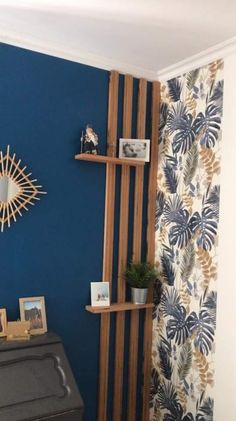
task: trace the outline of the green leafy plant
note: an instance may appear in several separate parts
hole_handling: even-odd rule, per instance
[[[124,274],[127,283],[130,287],[135,288],[148,288],[148,286],[150,282],[155,280],[157,275],[155,267],[149,264],[150,263],[143,262],[145,263],[130,263],[127,268]]]

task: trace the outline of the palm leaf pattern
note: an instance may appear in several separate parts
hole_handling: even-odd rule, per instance
[[[192,351],[191,344],[190,342],[186,342],[182,347],[180,353],[178,364],[178,373],[180,380],[184,380],[187,376],[190,370],[192,363]]]
[[[214,327],[212,323],[212,319],[207,310],[202,309],[199,314],[199,318],[194,311],[189,317],[188,322],[188,326],[191,333],[195,333],[196,337],[194,341],[195,348],[198,349],[202,353],[207,355],[212,348],[212,344],[214,340]]]
[[[198,149],[196,144],[194,142],[191,148],[188,152],[188,153],[185,164],[184,172],[184,176],[183,180],[185,185],[188,186],[191,182],[196,172],[198,164]]]
[[[182,116],[177,132],[174,136],[172,144],[172,149],[173,153],[177,153],[180,152],[184,154],[190,149],[196,137],[196,135],[201,128],[203,127],[199,125],[198,119],[196,122],[193,117],[190,113],[189,113]]]
[[[162,283],[162,294],[153,313],[153,364],[150,407],[150,421],[213,421],[213,412],[214,402],[212,398],[214,363],[217,298],[215,278],[217,274],[217,241],[219,217],[220,186],[219,182],[220,158],[221,124],[223,109],[223,90],[222,63],[218,61],[187,73],[164,84],[161,90],[163,98],[160,120],[160,133],[163,144],[160,153],[158,176],[158,189],[156,219],[156,262],[160,279]]]
[[[180,220],[180,213],[183,209],[183,202],[179,195],[176,195],[178,194],[170,196],[167,201],[166,199],[165,205],[163,211],[164,221],[166,225],[168,225],[172,223],[178,223]]]
[[[164,209],[165,201],[165,197],[163,192],[162,191],[158,191],[156,199],[156,203],[155,218],[155,231],[157,230],[159,221]]]
[[[153,406],[153,402],[154,398],[158,392],[159,380],[159,375],[158,371],[154,368],[152,368],[151,377],[150,395],[150,406]]]
[[[214,243],[217,232],[218,225],[215,213],[209,205],[209,206],[203,208],[201,217],[197,211],[193,216],[191,220],[191,229],[193,233],[198,229],[200,234],[197,240],[198,246],[206,250],[211,250]]]
[[[188,316],[186,320],[186,310],[184,306],[180,305],[177,305],[172,315],[172,318],[168,320],[166,328],[167,336],[168,339],[174,339],[177,344],[179,345],[185,343],[190,334],[190,331],[189,326],[192,327],[192,315]]]
[[[172,79],[167,82],[169,90],[169,94],[172,100],[172,101],[176,102],[180,100],[181,90],[181,84],[178,78],[173,78],[175,79]]]
[[[172,369],[173,371],[171,360],[165,347],[162,341],[159,347],[160,363],[160,368],[163,375],[166,379],[170,380],[172,375]]]
[[[173,385],[169,382],[163,382],[161,385],[160,383],[157,394],[159,401],[160,408],[167,409],[172,412],[175,411],[175,406],[177,402],[177,393]]]
[[[168,192],[172,193],[176,193],[178,182],[178,181],[175,170],[174,169],[167,161],[164,167],[164,172],[166,180],[166,184]]]
[[[173,134],[176,130],[180,130],[182,126],[182,121],[186,115],[187,113],[187,109],[183,102],[180,101],[175,104],[172,105],[169,110],[167,118],[166,127],[168,131],[169,134]]]
[[[196,419],[196,421],[213,421],[213,415],[214,403],[213,399],[209,398],[208,398],[204,400],[199,409],[198,412]]]
[[[169,289],[165,288],[161,298],[161,308],[162,312],[165,317],[174,315],[176,311],[176,309],[180,304],[180,297],[178,294],[177,290],[174,288]]]
[[[162,279],[169,285],[174,285],[175,277],[175,273],[174,268],[168,256],[164,251],[162,257],[161,255],[162,269]]]
[[[188,413],[185,415],[182,407],[180,403],[178,402],[176,402],[171,414],[165,414],[164,419],[164,421],[194,421],[193,415],[190,413]]]
[[[212,90],[210,96],[210,102],[214,103],[217,107],[217,110],[222,117],[223,107],[223,94],[224,82],[225,81],[221,80],[216,84],[212,84]]]
[[[195,261],[195,251],[194,246],[192,242],[190,242],[187,246],[184,252],[181,264],[181,278],[183,283],[187,283],[189,280],[191,273],[192,273]]]
[[[159,145],[164,140],[166,124],[168,112],[168,104],[164,102],[162,102],[160,108],[160,113],[159,130]]]
[[[204,204],[210,207],[212,211],[217,222],[219,221],[219,209],[220,191],[220,187],[219,185],[215,185],[213,188],[208,190],[205,197]]]
[[[221,123],[221,116],[220,116],[218,107],[213,103],[209,103],[206,108],[205,113],[199,113],[197,117],[195,122],[196,132],[200,132],[200,130],[204,130],[201,140],[201,144],[206,147],[209,148],[213,147],[217,141]]]
[[[211,291],[207,296],[203,304],[203,308],[205,308],[208,312],[209,317],[210,317],[215,330],[216,327],[216,314],[217,296],[217,292],[215,291]]]
[[[181,248],[186,247],[193,234],[196,230],[200,223],[200,218],[198,214],[194,215],[189,220],[189,212],[185,209],[179,211],[178,216],[179,218],[176,224],[171,227],[169,231],[169,240],[171,245],[176,245]]]
[[[199,73],[200,69],[195,69],[195,70],[188,72],[188,74],[186,76],[186,84],[187,88],[191,91],[193,88],[197,80]]]

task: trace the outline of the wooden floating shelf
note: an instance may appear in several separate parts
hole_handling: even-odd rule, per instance
[[[145,162],[144,161],[140,161],[127,158],[119,158],[108,156],[99,155],[87,154],[82,154],[84,153],[75,155],[75,159],[78,160],[83,161],[87,161],[101,163],[109,163],[119,165],[124,165],[137,167],[138,166],[144,166]]]
[[[149,308],[153,308],[154,304],[153,303],[139,304],[134,304],[130,302],[126,302],[124,303],[114,303],[109,306],[111,307],[94,307],[90,305],[88,305],[85,307],[88,312],[95,314],[105,313],[116,312],[134,310],[144,309]]]

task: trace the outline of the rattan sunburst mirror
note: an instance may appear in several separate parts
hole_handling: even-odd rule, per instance
[[[16,222],[17,216],[22,216],[22,211],[24,210],[28,211],[28,205],[35,205],[34,201],[40,200],[39,195],[42,194],[46,194],[46,192],[42,191],[42,186],[37,184],[37,179],[31,179],[32,173],[27,173],[26,170],[27,166],[21,167],[21,159],[17,160],[15,154],[10,155],[10,148],[8,145],[5,156],[1,150],[0,155],[0,220],[1,232],[3,232],[5,224],[10,227],[12,219]]]

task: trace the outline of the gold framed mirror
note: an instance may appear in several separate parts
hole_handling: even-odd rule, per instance
[[[16,154],[10,155],[10,146],[8,146],[5,156],[1,150],[0,155],[0,218],[1,232],[3,232],[5,224],[10,228],[12,219],[16,222],[16,219],[18,215],[22,216],[22,211],[24,210],[28,211],[28,205],[35,205],[34,201],[40,200],[39,195],[47,193],[41,190],[42,186],[36,184],[38,179],[31,179],[32,173],[26,173],[27,166],[21,167],[21,158],[17,162]]]

